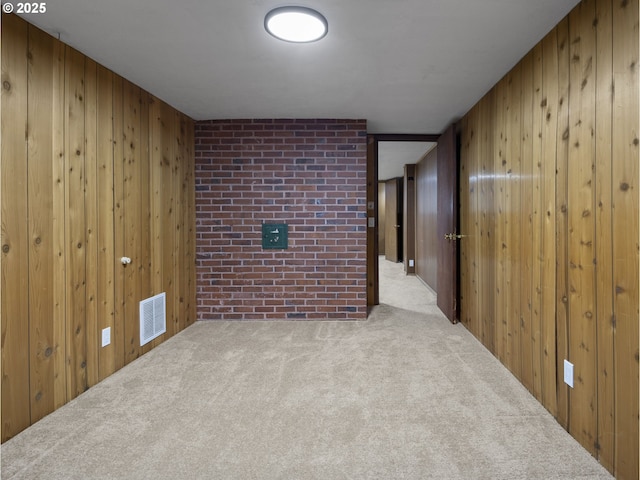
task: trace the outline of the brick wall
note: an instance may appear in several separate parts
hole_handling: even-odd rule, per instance
[[[366,122],[362,120],[227,120],[196,123],[197,304],[199,319],[361,319],[366,317]],[[261,223],[287,223],[289,230],[289,248],[285,250],[262,250]]]

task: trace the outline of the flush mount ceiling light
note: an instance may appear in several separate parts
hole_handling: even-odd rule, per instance
[[[264,26],[268,33],[277,38],[288,42],[301,43],[313,42],[321,39],[327,34],[328,28],[328,24],[326,18],[318,12],[310,8],[293,6],[275,8],[265,16]]]

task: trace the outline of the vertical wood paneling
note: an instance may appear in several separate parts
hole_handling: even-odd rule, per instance
[[[496,305],[495,312],[496,318],[495,339],[495,355],[506,365],[507,336],[508,332],[506,304],[507,290],[504,249],[506,248],[507,220],[507,207],[504,202],[507,172],[506,147],[506,134],[505,130],[506,122],[505,116],[506,106],[506,78],[496,85],[496,108],[494,141],[496,149],[495,162],[493,167],[494,177],[494,204],[491,209],[495,212],[495,230],[494,258],[496,263],[495,300]]]
[[[378,247],[380,252],[384,252],[386,248],[385,241],[385,189],[384,182],[376,182],[378,187],[378,215],[377,219],[378,231]],[[423,243],[423,239],[418,235],[417,241],[419,246]],[[416,265],[419,265],[418,261]]]
[[[148,298],[153,295],[151,287],[151,251],[149,247],[151,240],[151,188],[150,184],[151,172],[149,142],[150,129],[148,112],[150,99],[150,95],[141,89],[139,105],[140,129],[137,151],[140,159],[138,168],[139,182],[138,198],[140,222],[138,227],[140,231],[141,245],[139,252],[139,267],[137,272],[140,289],[140,297],[136,301],[136,307],[141,299]],[[141,348],[140,354],[145,353],[153,348],[154,344],[150,343]],[[181,265],[176,265],[178,274],[182,275],[182,269]],[[136,324],[139,324],[138,316],[136,312]],[[139,343],[139,328],[136,342]]]
[[[143,287],[141,283],[141,274],[145,267],[142,257],[142,242],[146,242],[143,236],[144,229],[142,211],[144,207],[141,193],[142,177],[142,161],[140,149],[140,89],[129,82],[125,81],[123,91],[124,100],[123,133],[123,143],[124,153],[123,164],[124,186],[123,196],[124,206],[124,234],[125,238],[123,255],[132,259],[132,263],[125,267],[124,288],[124,322],[125,344],[125,363],[129,363],[140,355],[139,328],[139,307],[138,302],[143,299]]]
[[[535,133],[533,122],[533,68],[534,52],[532,51],[524,59],[522,63],[521,104],[521,132],[519,137],[521,144],[520,193],[520,227],[519,240],[520,252],[518,252],[520,277],[520,325],[521,381],[529,390],[533,392],[533,331],[531,306],[533,302],[532,293],[534,256],[533,251],[533,235],[534,205],[531,200],[534,196],[533,185],[533,137]]]
[[[473,182],[476,156],[471,151],[472,140],[476,132],[471,128],[467,128],[466,124],[475,113],[475,109],[468,113],[461,126],[461,131],[465,133],[461,135],[460,147],[467,161],[460,164],[460,210],[459,227],[461,232],[468,236],[475,237],[474,217],[473,213],[476,209],[476,196],[472,186]],[[471,321],[471,312],[478,310],[477,283],[474,273],[476,269],[473,259],[473,247],[469,244],[466,248],[460,248],[461,265],[460,272],[460,320],[465,326],[470,331],[476,336],[480,336],[476,323]]]
[[[464,308],[465,325],[516,375],[571,434],[618,478],[638,479],[638,323],[639,319],[638,244],[639,87],[638,82],[638,1],[584,0],[484,97],[462,120],[461,185],[468,185],[461,215],[465,229],[480,221],[480,239],[462,243]],[[574,362],[574,389],[563,384],[563,360]],[[495,286],[489,290],[475,287],[474,268],[482,285],[495,277]],[[514,316],[520,319],[519,343],[514,340]],[[487,104],[495,108],[489,115],[477,113]],[[488,186],[470,187],[479,175]],[[484,128],[494,143],[485,142]],[[478,328],[492,311],[486,326]],[[519,249],[509,249],[514,242],[519,242]],[[519,282],[519,290],[513,287],[514,278]],[[517,92],[519,74],[521,91]]]
[[[53,132],[52,151],[53,193],[52,204],[53,208],[51,213],[53,222],[53,296],[55,300],[51,317],[53,323],[54,359],[54,378],[53,382],[54,394],[54,408],[59,408],[67,402],[66,334],[66,307],[67,289],[65,268],[67,255],[65,241],[66,202],[65,197],[65,138],[64,134],[65,100],[65,61],[66,49],[65,44],[53,39],[53,72],[52,79],[53,101]]]
[[[151,172],[150,176],[151,196],[151,209],[152,225],[150,251],[152,266],[152,273],[151,290],[154,295],[163,291],[163,264],[162,259],[163,245],[163,232],[162,228],[163,222],[162,200],[164,191],[162,174],[164,162],[162,143],[163,134],[162,129],[162,122],[161,101],[152,97],[149,104],[150,152]]]
[[[542,156],[543,141],[543,123],[545,107],[543,92],[543,46],[541,41],[533,50],[532,67],[532,123],[531,127],[532,151],[531,165],[532,185],[532,249],[531,253],[532,269],[531,330],[532,354],[532,394],[544,405],[542,384],[543,380],[544,339],[543,334],[543,291],[545,287],[543,282],[544,250],[544,231],[546,219],[546,214],[544,196],[544,180]]]
[[[483,320],[483,312],[485,303],[483,293],[482,263],[487,260],[483,258],[482,244],[483,238],[487,233],[483,230],[485,217],[482,215],[483,185],[483,177],[481,171],[482,151],[483,143],[480,141],[474,141],[475,137],[483,134],[478,125],[474,130],[474,136],[469,138],[469,148],[472,152],[473,160],[471,169],[474,173],[470,178],[471,188],[474,193],[474,214],[472,218],[473,222],[473,242],[468,242],[473,250],[474,286],[473,290],[475,309],[482,314],[479,319],[475,319],[473,315],[466,315],[463,307],[460,311],[461,315],[465,317],[468,324],[473,325],[479,337],[486,341],[487,333],[484,328],[487,324]],[[483,111],[481,104],[475,107],[474,116],[479,122]],[[461,248],[461,254],[466,250]],[[462,133],[466,130],[462,128]]]
[[[175,120],[173,123],[176,129],[174,137],[174,158],[172,171],[173,185],[172,191],[175,193],[175,199],[174,210],[178,212],[182,210],[184,203],[183,180],[182,174],[183,152],[181,140],[184,134],[183,127],[181,123],[181,115],[175,111]],[[182,292],[184,287],[184,276],[179,275],[174,278],[174,307],[175,333],[184,328],[185,316]],[[183,263],[184,245],[182,242],[182,232],[184,229],[183,219],[181,215],[176,215],[174,227],[174,263],[173,268],[175,272],[178,265]]]
[[[600,461],[609,471],[614,469],[615,448],[614,421],[615,402],[614,366],[613,285],[612,210],[612,153],[611,149],[613,89],[612,50],[612,0],[601,0],[596,3],[596,39],[597,43],[596,82],[596,129],[595,133],[596,163],[595,169],[596,183],[596,236],[595,240],[596,254],[596,278],[598,295],[596,308],[597,364],[597,454]]]
[[[568,184],[569,180],[568,167],[570,129],[569,122],[570,101],[569,96],[569,76],[570,56],[569,23],[568,18],[559,23],[557,30],[558,58],[557,88],[558,94],[557,133],[555,162],[556,182],[555,187],[556,197],[556,243],[555,247],[556,265],[556,307],[555,316],[556,338],[554,343],[550,344],[549,348],[555,350],[556,358],[556,368],[547,372],[555,376],[554,383],[557,387],[557,408],[556,417],[560,424],[567,428],[569,419],[569,387],[562,382],[563,362],[569,355],[569,315],[568,311],[569,299],[568,274]],[[549,78],[545,73],[545,80]],[[549,381],[544,383],[549,386]]]
[[[27,191],[28,187],[27,160],[27,26],[16,17],[2,14],[2,33],[17,40],[12,42],[2,41],[2,127],[1,161],[2,255],[1,269],[2,321],[2,441],[30,425],[29,338],[29,294],[28,282],[30,241],[27,220],[28,214]]]
[[[460,315],[467,328],[475,330],[474,334],[483,341],[487,341],[483,323],[482,280],[481,275],[483,271],[482,266],[483,260],[481,245],[484,233],[483,228],[484,217],[481,215],[482,207],[481,203],[483,199],[481,167],[482,153],[482,142],[474,139],[481,134],[480,127],[480,118],[482,114],[482,105],[478,103],[469,113],[471,119],[462,119],[465,124],[461,125],[461,148],[468,150],[469,161],[460,164],[460,169],[467,168],[470,182],[474,191],[474,215],[465,214],[462,206],[464,202],[464,192],[460,197],[460,203],[461,233],[465,233],[471,224],[474,229],[468,233],[473,235],[473,240],[466,242],[468,248],[460,248],[460,255],[470,255],[474,257],[470,262],[475,272],[474,285],[471,293],[472,297],[467,301],[471,306],[470,310],[466,309],[464,301],[460,308]],[[474,129],[468,128],[469,123],[477,124]],[[461,262],[461,272],[468,268]],[[461,291],[468,287],[461,281]],[[464,180],[465,175],[460,175],[460,181]],[[461,153],[460,158],[466,158]],[[467,219],[463,224],[463,217]],[[475,316],[473,312],[479,312]]]
[[[594,178],[595,156],[595,57],[595,32],[593,24],[595,16],[595,1],[583,0],[579,7],[572,12],[569,19],[570,23],[571,60],[570,77],[569,153],[568,170],[570,180],[568,184],[569,272],[569,359],[574,365],[574,388],[570,391],[569,430],[586,449],[593,449],[596,438],[596,389],[595,292],[595,226],[594,222],[595,208]]]
[[[177,330],[177,320],[175,316],[175,311],[174,283],[176,279],[173,270],[175,259],[175,227],[176,223],[174,207],[174,178],[172,174],[175,164],[175,128],[173,120],[173,111],[168,105],[161,103],[161,123],[162,129],[161,134],[162,156],[163,161],[161,169],[162,173],[162,234],[163,240],[162,263],[163,291],[168,292],[166,300],[166,307],[167,337],[173,336]]]
[[[167,146],[167,165],[151,163],[150,143],[153,139],[150,95],[12,14],[2,16],[2,160],[1,164],[2,254],[2,441],[6,440],[152,347],[139,348],[138,325],[138,302],[151,295],[151,284],[163,286],[176,306],[171,312],[173,334],[195,320],[195,207],[193,121],[166,105],[156,110],[158,122],[165,126],[156,143]],[[151,216],[154,179],[161,178],[160,219]],[[152,231],[170,235],[170,243],[160,242],[157,251],[152,250]],[[101,347],[101,331],[111,326],[111,344]],[[129,271],[120,264],[120,257],[127,255],[133,258]],[[158,258],[163,267],[159,269],[154,263]],[[177,277],[175,284],[165,280]],[[125,272],[131,276],[125,284]]]
[[[186,221],[185,238],[186,251],[182,266],[186,275],[186,289],[184,293],[185,297],[187,317],[186,327],[192,325],[196,320],[196,266],[195,262],[196,254],[196,238],[195,219],[196,215],[195,182],[195,165],[194,161],[195,153],[195,130],[194,123],[188,117],[183,116],[183,122],[185,125],[185,152],[183,164],[183,168],[187,171],[185,183],[186,201],[186,208],[182,211]]]
[[[125,364],[125,283],[126,269],[132,265],[125,266],[120,262],[120,258],[127,256],[125,242],[125,203],[124,140],[124,99],[123,90],[124,80],[120,77],[115,77],[113,83],[113,170],[114,192],[114,218],[113,223],[115,259],[114,293],[115,305],[112,338],[114,349],[115,370],[122,368]]]
[[[415,211],[416,207],[416,186],[415,182],[416,172],[416,168],[415,164],[408,164],[404,166],[404,188],[403,203],[404,201],[403,232],[404,270],[406,274],[415,274],[415,263],[416,253],[415,249],[416,223]],[[413,265],[410,265],[410,260],[413,261]]]
[[[481,220],[482,230],[481,243],[482,259],[481,286],[480,295],[482,300],[481,307],[481,317],[482,329],[487,346],[491,351],[495,351],[496,345],[496,309],[495,304],[492,300],[496,294],[496,255],[495,216],[491,214],[495,208],[495,179],[493,175],[494,144],[495,140],[493,133],[492,125],[495,113],[495,90],[491,90],[480,103],[481,110],[478,140],[479,139],[481,143],[480,151],[481,157],[480,161],[481,167],[480,175],[482,179],[481,184],[482,197],[481,201]]]
[[[98,66],[97,73],[97,120],[98,124],[97,153],[97,176],[94,180],[98,201],[98,216],[97,233],[98,241],[97,264],[98,271],[97,310],[98,332],[100,336],[103,329],[110,328],[113,336],[114,326],[115,296],[115,271],[117,258],[114,242],[114,170],[113,117],[113,74],[102,66]],[[113,373],[116,369],[115,360],[115,345],[113,341],[108,345],[98,350],[99,360],[99,380],[102,380]]]
[[[506,185],[503,205],[506,211],[505,236],[506,242],[503,252],[506,256],[505,260],[506,300],[506,319],[508,327],[507,354],[507,366],[517,378],[521,378],[522,361],[522,353],[520,349],[520,280],[519,273],[520,267],[519,246],[521,242],[520,233],[520,203],[521,135],[521,65],[517,65],[508,76],[508,98],[506,124],[505,129],[507,133],[506,144]]]
[[[36,421],[54,410],[55,400],[54,390],[55,366],[54,360],[61,353],[54,349],[54,325],[51,321],[51,314],[55,303],[53,283],[54,279],[54,228],[52,215],[54,182],[53,141],[53,110],[54,92],[51,87],[52,81],[54,56],[53,45],[46,34],[36,29],[29,28],[28,116],[31,120],[27,136],[28,150],[28,187],[29,251],[29,354],[31,405],[31,422]]]
[[[98,266],[98,199],[96,185],[96,180],[98,176],[97,161],[97,64],[92,60],[87,58],[85,62],[85,162],[86,169],[85,182],[86,260],[86,334],[87,364],[86,371],[88,388],[95,385],[98,381],[99,350],[100,344],[98,329],[98,279],[99,275]]]
[[[65,173],[66,249],[68,253],[66,260],[66,284],[68,285],[66,299],[66,352],[67,374],[67,395],[70,400],[85,391],[88,386],[86,372],[86,254],[85,231],[85,147],[84,74],[85,56],[67,46],[65,65],[65,163],[66,169]]]
[[[437,248],[438,244],[437,229],[428,227],[437,224],[437,146],[425,155],[418,164],[417,179],[417,227],[416,272],[419,277],[436,292],[437,289]],[[380,202],[379,211],[384,213],[384,202]],[[383,222],[381,222],[379,231],[384,231]],[[384,192],[384,186],[382,182],[380,191]]]
[[[540,104],[542,116],[541,137],[541,157],[538,157],[539,169],[541,177],[542,199],[541,210],[543,214],[541,246],[541,340],[542,354],[541,373],[542,403],[553,415],[557,413],[556,380],[556,307],[557,299],[556,266],[557,250],[556,246],[557,226],[561,217],[557,207],[557,200],[562,194],[562,189],[558,189],[558,198],[556,194],[556,178],[559,185],[566,176],[564,165],[557,167],[558,128],[561,110],[567,102],[560,103],[559,87],[560,83],[558,59],[558,33],[561,28],[554,30],[542,40],[542,92]]]
[[[638,1],[613,2],[613,71],[615,88],[612,123],[612,142],[613,264],[614,307],[615,317],[615,414],[616,438],[615,471],[622,478],[638,478],[638,418],[638,309],[639,303],[638,290],[638,187],[638,150],[639,138],[638,125],[639,91],[638,70]]]
[[[65,71],[66,45],[56,40],[52,40],[54,57],[52,81],[53,99],[53,113],[52,118],[53,126],[52,149],[53,195],[52,199],[53,245],[54,257],[53,274],[54,308],[52,313],[54,348],[54,408],[56,409],[68,402],[66,383],[66,274],[65,268],[67,255],[66,242],[66,198],[65,173],[66,169],[65,160],[65,136],[64,132],[66,111],[65,106]]]

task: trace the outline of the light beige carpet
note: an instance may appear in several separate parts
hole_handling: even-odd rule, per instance
[[[403,277],[401,264],[383,265],[382,298],[386,302],[375,309],[367,322],[302,321],[197,323],[1,446],[3,479],[530,479],[607,479],[611,477],[461,325],[452,326],[433,306],[435,296],[416,279]]]

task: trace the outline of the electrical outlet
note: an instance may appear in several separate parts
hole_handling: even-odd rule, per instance
[[[414,261],[415,260],[411,259],[409,261],[409,267],[414,267]]]
[[[564,363],[564,382],[569,386],[572,388],[574,387],[574,365],[567,360],[565,358]]]
[[[102,330],[102,347],[104,347],[110,344],[111,340],[111,329],[112,328],[108,327]]]

